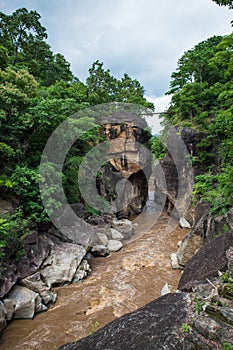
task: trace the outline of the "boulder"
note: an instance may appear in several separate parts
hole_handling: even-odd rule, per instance
[[[105,233],[99,232],[97,232],[97,235],[99,243],[105,246],[109,245],[108,244],[108,238]]]
[[[113,240],[119,240],[119,241],[123,239],[124,239],[124,237],[118,230],[111,228],[111,236]]]
[[[87,260],[84,259],[79,266],[75,274],[72,282],[75,283],[79,282],[86,278],[91,272],[91,268],[87,261]]]
[[[43,276],[50,285],[57,285],[70,283],[72,281],[76,271],[78,267],[86,253],[85,248],[77,244],[60,242],[59,240],[54,239],[52,249],[50,255],[44,263],[41,269],[41,276]]]
[[[43,304],[45,305],[56,302],[56,297],[57,295],[51,290],[51,286],[44,277],[43,278],[39,272],[38,272],[33,275],[29,276],[22,280],[20,282],[21,285],[39,294],[42,299]]]
[[[233,238],[233,231],[228,231],[230,232],[225,233],[218,237],[213,239],[207,243],[188,261],[186,265],[178,286],[178,289],[184,291],[191,291],[197,282],[205,281],[207,279],[218,275],[218,271],[222,271],[226,270],[228,261],[227,262],[226,251],[232,246]]]
[[[17,285],[15,285],[9,293],[7,297],[7,299],[8,299],[12,300],[15,306],[15,308],[13,318],[16,319],[32,319],[34,316],[36,309],[36,303],[38,303],[38,298],[38,294],[32,291],[25,287]]]
[[[107,247],[110,252],[115,252],[120,250],[123,246],[122,242],[115,240],[109,240],[108,245]]]
[[[81,245],[87,250],[92,247],[94,242],[96,238],[96,228],[88,223],[81,219],[76,218],[75,213],[70,212],[70,206],[65,206],[63,211],[58,219],[56,219],[56,228],[52,227],[49,231],[50,234],[58,238],[62,241],[76,244]],[[69,222],[74,221],[73,225]]]
[[[181,267],[178,262],[176,253],[172,253],[171,255],[170,253],[170,257],[171,267],[174,269],[181,269]]]
[[[185,266],[187,262],[198,250],[203,244],[203,240],[201,236],[193,233],[193,231],[186,235],[186,236],[182,241],[179,246],[176,254],[177,256],[178,265]]]
[[[58,350],[85,350],[89,349],[102,350],[114,350],[125,349],[140,350],[144,349],[149,350],[162,350],[167,349],[172,350],[183,349],[183,343],[184,335],[182,331],[182,323],[187,322],[190,301],[189,296],[185,293],[170,293],[148,304],[142,308],[118,318],[93,334],[76,342],[62,346]]]
[[[39,237],[38,243],[34,244],[27,245],[26,248],[26,255],[22,258],[20,260],[17,264],[17,269],[19,273],[19,278],[22,279],[33,274],[39,270],[44,262],[48,257],[49,256],[52,245],[52,243],[47,237],[43,235],[42,237]]]
[[[2,264],[2,266],[1,266],[3,271],[2,273],[3,277],[0,280],[0,298],[3,298],[11,289],[16,283],[20,275],[17,269],[16,265],[13,264],[10,266]]]
[[[191,229],[191,226],[189,222],[183,217],[181,217],[179,221],[179,224],[181,228],[184,228]]]
[[[12,320],[15,310],[15,302],[14,304],[13,300],[9,299],[5,299],[3,300],[6,312],[6,320],[8,321]]]
[[[123,219],[119,220],[118,219],[114,219],[112,222],[112,227],[122,234],[124,238],[124,239],[128,239],[133,235],[135,231],[133,225],[131,221],[127,219]]]
[[[106,257],[108,254],[109,256],[109,249],[104,245],[102,245],[98,244],[100,245],[96,245],[91,249],[91,253],[95,256],[99,256]]]
[[[6,320],[6,310],[4,305],[2,301],[0,301],[0,334],[2,331],[6,326],[7,325]]]

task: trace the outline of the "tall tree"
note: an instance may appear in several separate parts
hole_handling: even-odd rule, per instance
[[[41,16],[35,11],[29,11],[25,8],[21,8],[9,15],[0,12],[0,51],[4,54],[2,59],[0,61],[0,68],[4,68],[8,64],[21,68],[27,67],[30,73],[42,84],[48,86],[53,84],[58,80],[71,81],[73,76],[70,70],[70,65],[61,54],[53,54],[49,46],[45,40],[47,37],[46,29],[41,25],[40,20]],[[2,46],[5,51],[3,51]]]
[[[233,9],[233,1],[231,0],[213,0],[214,2],[221,6],[229,6],[230,9]]]

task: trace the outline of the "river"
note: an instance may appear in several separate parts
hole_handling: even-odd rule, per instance
[[[155,215],[159,210],[150,199],[147,208],[139,217],[136,235],[130,241],[126,243],[121,251],[113,253],[106,258],[96,258],[90,260],[92,271],[91,276],[81,283],[56,288],[58,299],[55,305],[46,312],[39,314],[32,320],[18,320],[12,321],[4,332],[0,340],[0,350],[51,350],[56,349],[61,345],[81,338],[98,328],[103,326],[117,317],[134,310],[159,297],[164,284],[168,283],[171,289],[175,290],[181,275],[180,271],[171,269],[169,255],[176,251],[178,242],[184,237],[187,231],[178,227],[170,233],[166,230],[168,218],[164,213],[155,221]]]

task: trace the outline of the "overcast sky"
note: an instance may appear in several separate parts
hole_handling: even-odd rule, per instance
[[[109,68],[112,74],[119,78],[125,73],[139,80],[146,90],[146,94],[156,105],[157,110],[163,110],[168,100],[164,95],[168,89],[171,73],[175,70],[178,58],[187,50],[191,48],[197,43],[214,35],[220,35],[229,34],[232,29],[230,25],[233,13],[225,7],[220,7],[211,0],[79,0],[0,0],[0,10],[8,14],[20,7],[37,10],[42,16],[42,24],[46,27],[48,34],[48,41],[53,51],[62,53],[71,64],[72,71],[81,80],[85,82],[89,69],[94,61],[98,59],[104,62],[105,69]]]

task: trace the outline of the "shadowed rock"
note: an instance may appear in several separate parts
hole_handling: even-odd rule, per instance
[[[180,280],[178,288],[183,291],[191,291],[192,288],[197,282],[204,281],[208,278],[212,277],[217,276],[218,271],[226,270],[227,264],[226,251],[232,246],[233,242],[233,232],[230,231],[214,239],[205,244],[187,263],[183,274]]]
[[[186,322],[188,312],[189,298],[186,293],[170,293],[148,304],[144,307],[131,313],[125,315],[107,325],[92,335],[82,339],[80,341],[62,346],[58,350],[85,350],[89,349],[102,350],[121,350],[125,349],[140,350],[160,350],[164,349],[175,350],[183,348],[182,342],[183,340],[182,323]]]

